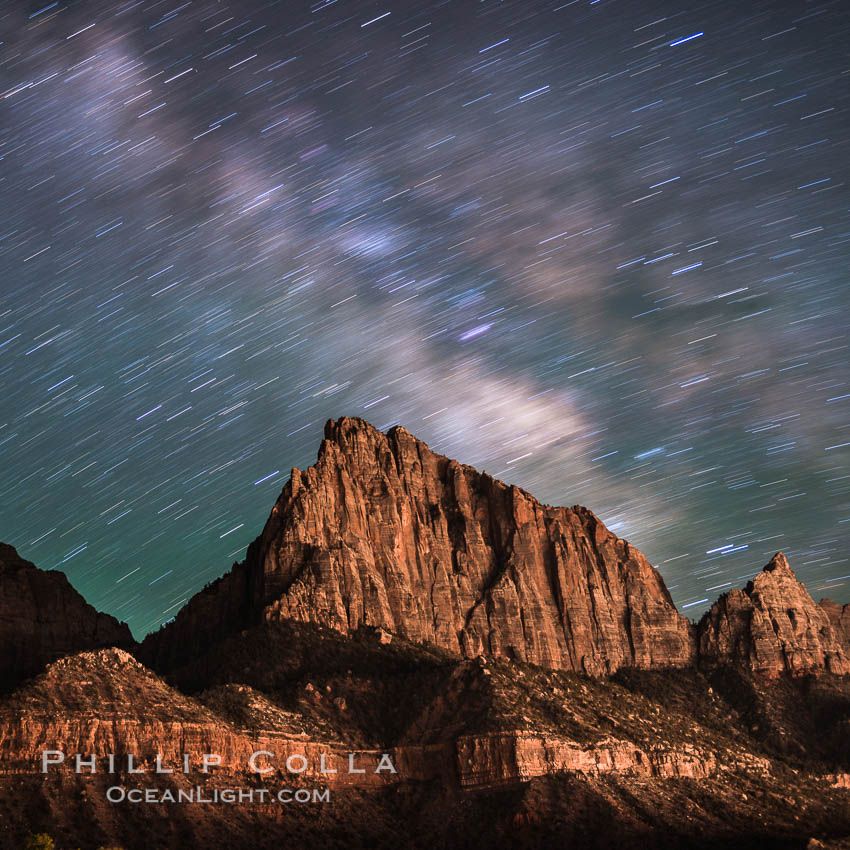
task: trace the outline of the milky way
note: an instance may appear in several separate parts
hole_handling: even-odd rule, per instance
[[[838,3],[628,3],[623,0],[265,3],[171,2],[0,4],[0,537],[42,567],[62,569],[90,602],[129,622],[138,637],[169,619],[192,593],[225,571],[258,533],[292,467],[312,464],[326,418],[359,415],[382,429],[399,422],[435,449],[523,487],[550,504],[586,504],[657,564],[684,613],[694,618],[720,593],[747,580],[780,548],[815,595],[849,600],[850,469],[848,350],[848,18]]]

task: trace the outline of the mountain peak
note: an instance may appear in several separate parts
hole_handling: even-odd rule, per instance
[[[10,687],[23,679],[36,673],[54,659],[74,652],[114,645],[132,646],[134,642],[127,625],[104,613],[98,612],[76,591],[61,571],[43,571],[20,556],[12,545],[0,543],[0,645],[4,650],[0,659],[0,690]]]
[[[373,432],[377,434],[382,433],[363,418],[343,416],[336,420],[332,418],[327,420],[324,426],[324,435],[325,439],[337,441],[338,437],[346,432],[357,431]]]
[[[844,639],[850,616],[815,604],[780,551],[745,588],[722,595],[696,628],[677,611],[660,575],[634,546],[611,532],[588,508],[545,506],[523,490],[435,452],[399,425],[383,433],[361,418],[345,417],[327,421],[316,463],[304,471],[294,469],[258,539],[249,548],[245,562],[191,600],[171,624],[145,640],[144,651],[154,665],[168,670],[221,637],[259,622],[285,620],[324,624],[347,636],[366,625],[417,643],[430,643],[463,657],[503,657],[547,667],[604,675],[628,666],[648,668],[691,665],[697,661],[742,664],[759,673],[850,672],[850,641]]]
[[[384,434],[361,418],[344,417],[327,422],[316,464],[304,471],[295,470],[243,565],[233,571],[223,585],[198,595],[164,632],[186,632],[184,641],[167,634],[148,638],[147,646],[191,646],[200,633],[238,629],[247,621],[287,619],[324,623],[345,634],[364,626],[378,627],[416,642],[428,642],[466,657],[501,656],[557,668],[604,674],[625,666],[680,666],[693,661],[694,637],[692,625],[676,611],[660,576],[639,551],[610,532],[589,510],[544,506],[525,491],[436,453],[399,425]]]
[[[36,569],[35,565],[21,558],[15,547],[0,541],[0,572],[7,570],[27,569],[28,568]]]
[[[722,595],[699,622],[699,655],[709,664],[730,663],[746,666],[756,672],[772,676],[788,673],[795,674],[825,670],[837,673],[850,673],[850,647],[834,626],[826,606],[816,604],[803,584],[798,581],[783,553],[779,551],[743,590],[734,590]]]
[[[773,572],[777,572],[786,573],[796,580],[796,577],[785,555],[780,551],[775,554],[767,565],[763,568],[762,572],[768,573]]]

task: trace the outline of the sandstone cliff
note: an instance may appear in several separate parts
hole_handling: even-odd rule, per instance
[[[802,721],[792,730],[800,752],[788,763],[771,743],[752,736],[750,718],[741,714],[712,679],[695,669],[648,671],[631,668],[605,680],[503,660],[467,660],[395,639],[387,645],[376,634],[347,636],[309,624],[268,622],[258,628],[286,643],[303,630],[299,663],[279,680],[266,678],[277,657],[263,653],[243,675],[267,682],[268,694],[237,681],[233,666],[224,678],[233,682],[193,696],[182,694],[118,648],[87,652],[62,659],[0,703],[0,846],[21,847],[28,832],[50,832],[61,846],[121,846],[138,850],[223,845],[237,850],[293,843],[339,846],[453,847],[484,843],[491,846],[694,847],[800,846],[808,835],[850,830],[846,790],[833,787],[848,762],[833,760],[834,748],[819,746],[831,724],[840,733],[840,719],[850,702],[850,683],[841,677],[823,677],[832,714],[826,717],[793,678],[771,683]],[[324,804],[144,805],[111,801],[109,787],[172,795],[230,789],[330,789]],[[372,728],[373,703],[392,692],[378,687],[403,669],[408,671],[394,705],[395,727],[375,726],[383,741],[363,742],[355,728]],[[67,753],[65,762],[41,774],[40,761],[44,749]],[[263,777],[251,772],[248,758],[259,749],[267,751],[257,764],[275,768]],[[221,755],[221,763],[204,774],[199,757],[205,752]],[[388,753],[397,771],[376,773],[380,753]],[[72,756],[78,752],[86,758],[77,774]],[[256,633],[231,638],[256,645]],[[129,774],[127,754],[134,754],[133,768],[145,773]],[[548,824],[552,830],[541,837],[535,824]],[[115,754],[115,774],[109,774],[109,754]],[[348,773],[352,751],[356,769],[366,773]],[[428,670],[443,678],[438,688]]]
[[[111,616],[95,611],[71,585],[63,572],[41,570],[19,556],[13,547],[0,543],[0,661],[0,692],[39,671],[45,664],[62,656],[82,650],[115,645],[128,647],[135,644],[128,627]]]
[[[588,509],[544,506],[524,491],[435,453],[400,426],[384,434],[357,418],[328,421],[316,464],[305,471],[294,469],[261,535],[250,548],[245,562],[189,602],[173,623],[144,642],[143,657],[156,665],[169,667],[227,631],[263,620],[291,619],[324,623],[346,634],[362,625],[380,627],[416,642],[427,642],[465,656],[496,656],[598,675],[626,667],[688,666],[695,658],[694,628],[676,610],[660,576],[637,549],[610,532]]]
[[[850,656],[846,650],[846,642],[833,627],[827,611],[815,603],[802,583],[797,580],[784,555],[778,552],[773,558],[744,590],[733,590],[721,596],[704,616],[698,626],[699,657],[702,662],[709,664],[735,664],[745,666],[757,673],[774,676],[786,673],[794,675],[823,670],[839,674],[850,673]],[[835,620],[840,626],[840,615]]]
[[[850,604],[841,605],[830,599],[822,599],[819,604],[827,615],[834,631],[846,654],[850,657]]]
[[[273,755],[257,763],[283,772],[289,756],[302,755],[306,761],[305,777],[323,778],[326,784],[348,784],[352,777],[346,770],[348,755],[336,741],[317,742],[285,721],[285,713],[271,706],[274,721],[249,730],[236,725],[198,701],[170,687],[123,649],[111,648],[71,655],[48,666],[44,673],[0,703],[0,771],[40,772],[42,752],[51,749],[68,755],[55,769],[75,771],[74,753],[96,756],[95,770],[84,766],[83,772],[109,772],[108,756],[115,753],[114,772],[127,774],[127,754],[133,754],[133,768],[156,774],[158,757],[163,772],[183,773],[185,755],[190,756],[189,771],[196,779],[200,773],[221,771],[230,774],[249,774],[248,761],[252,753],[263,750]],[[357,754],[357,767],[367,772],[355,776],[366,787],[385,784],[385,773],[375,774],[380,754],[369,751]],[[204,770],[201,758],[205,752],[220,756],[220,762]]]
[[[160,781],[175,779],[198,782],[208,773],[257,778],[249,759],[254,752],[265,752],[256,765],[280,778],[288,773],[332,787],[355,786],[361,789],[436,779],[448,787],[491,788],[563,771],[585,774],[609,773],[655,777],[704,778],[730,770],[767,772],[770,762],[727,731],[729,710],[718,698],[706,698],[706,683],[690,673],[684,682],[704,704],[698,720],[621,685],[531,669],[505,662],[487,666],[448,659],[446,684],[438,693],[423,682],[415,703],[406,705],[396,732],[384,728],[371,746],[353,738],[344,713],[369,713],[368,703],[354,699],[335,716],[323,710],[320,696],[346,687],[332,678],[308,684],[307,697],[293,710],[248,685],[228,685],[192,698],[173,688],[122,649],[110,648],[63,657],[0,703],[0,775],[40,773],[44,750],[64,753],[66,758],[47,771],[127,774],[130,767]],[[200,759],[207,752],[221,757],[206,770]],[[387,754],[396,770],[379,770],[382,753]],[[349,698],[366,683],[348,680]],[[73,756],[78,752],[88,759],[79,772]],[[410,664],[422,664],[411,646]],[[386,654],[380,646],[363,651]]]
[[[48,830],[65,846],[183,847],[187,846],[272,847],[289,840],[349,847],[354,833],[366,843],[411,846],[410,834],[428,837],[422,847],[455,846],[458,834],[498,846],[562,846],[599,836],[598,846],[635,846],[675,835],[668,846],[691,846],[710,835],[714,846],[778,846],[810,835],[850,832],[845,783],[850,756],[850,676],[777,675],[848,671],[844,608],[826,601],[816,606],[780,553],[746,588],[723,595],[695,629],[676,613],[660,577],[631,545],[613,536],[587,509],[543,507],[528,495],[431,452],[400,428],[382,435],[356,419],[330,424],[315,467],[293,475],[245,562],[192,600],[175,622],[147,640],[140,654],[168,672],[168,683],[122,649],[99,649],[61,658],[0,703],[0,846],[21,846],[27,832]],[[11,632],[0,632],[0,647],[17,646],[14,635],[37,636],[41,616],[67,611],[50,634],[127,639],[127,628],[85,606],[60,573],[44,573],[0,547],[0,583]],[[106,788],[115,785],[177,792],[234,788],[329,787],[334,803],[284,809],[277,805],[137,807],[109,802]],[[45,776],[38,767],[44,749],[97,756],[99,773],[76,773],[71,759]],[[275,770],[261,777],[249,770],[248,757],[260,749]],[[200,771],[198,756],[206,752],[223,756],[209,775]],[[118,775],[103,773],[109,753],[118,756]],[[399,773],[375,771],[386,752]],[[289,757],[306,768],[296,775],[285,770]],[[145,774],[127,774],[127,753]],[[156,774],[156,758],[174,773]],[[535,830],[551,825],[550,843]]]

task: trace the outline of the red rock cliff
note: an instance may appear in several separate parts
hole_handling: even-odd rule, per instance
[[[0,690],[6,689],[41,670],[47,663],[70,653],[109,646],[132,646],[134,642],[128,627],[111,616],[97,611],[73,588],[62,572],[41,570],[20,557],[12,546],[0,542]]]
[[[850,658],[850,604],[841,605],[830,599],[823,599],[819,602],[819,606],[824,610],[828,617],[831,625],[845,652]]]
[[[786,673],[799,674],[820,670],[841,674],[850,673],[850,657],[838,632],[834,629],[827,612],[814,602],[803,584],[797,580],[784,555],[778,552],[758,576],[743,590],[734,590],[722,595],[701,620],[698,628],[699,658],[709,663],[733,663],[745,666],[757,673],[775,675]]]
[[[624,666],[684,666],[695,660],[694,628],[676,610],[660,575],[639,551],[612,533],[588,509],[543,506],[526,492],[435,453],[400,426],[384,434],[357,418],[328,421],[316,464],[305,471],[294,469],[259,539],[250,547],[246,562],[189,602],[173,623],[145,641],[144,658],[165,667],[223,632],[255,621],[286,618],[317,622],[347,633],[362,625],[379,626],[418,642],[428,642],[469,657],[481,654],[511,658],[556,668],[606,675]]]

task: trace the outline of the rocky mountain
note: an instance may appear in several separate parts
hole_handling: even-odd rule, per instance
[[[57,571],[44,571],[20,557],[12,546],[0,542],[0,670],[0,692],[37,673],[49,662],[68,654],[88,649],[111,646],[133,647],[134,642],[128,627],[111,616],[97,611],[72,587],[64,573]]]
[[[822,599],[819,604],[826,613],[833,629],[846,654],[850,657],[850,604],[842,606],[830,599]]]
[[[198,659],[205,686],[175,688],[121,649],[91,651],[60,659],[0,703],[0,847],[20,848],[28,832],[50,833],[61,847],[119,846],[129,850],[215,846],[243,849],[319,843],[329,847],[471,847],[480,845],[528,847],[637,847],[647,840],[660,847],[803,846],[811,835],[827,838],[850,834],[850,799],[845,788],[847,756],[835,744],[847,737],[841,722],[850,715],[850,683],[840,676],[819,677],[817,686],[789,676],[782,687],[744,671],[729,679],[721,669],[707,676],[695,669],[621,670],[612,679],[541,668],[505,659],[467,659],[365,628],[349,634],[297,621],[272,621],[231,636]],[[284,806],[271,801],[239,805],[146,805],[109,801],[110,787],[174,797],[202,790],[206,799],[231,788],[329,790],[326,802]],[[260,751],[271,773],[259,775],[248,767],[251,754]],[[64,760],[39,771],[43,750],[63,752]],[[386,752],[397,772],[375,772]],[[220,762],[203,771],[203,753],[220,755]],[[75,771],[76,753],[85,757],[83,770]]]
[[[62,848],[228,846],[235,850],[291,844],[336,847],[665,847],[813,847],[850,837],[850,607],[814,601],[780,552],[744,589],[723,594],[696,626],[678,614],[659,574],[633,546],[611,533],[588,509],[545,507],[526,493],[433,452],[400,427],[383,434],[357,418],[328,423],[315,466],[293,473],[244,562],[190,600],[174,621],[135,646],[125,626],[86,605],[60,572],[43,572],[0,545],[0,666],[19,687],[0,701],[0,847],[19,848],[29,832],[49,832]],[[108,800],[115,788],[172,795],[266,788],[331,792],[330,802],[282,806],[274,800],[235,805],[138,805]],[[43,774],[38,763],[43,750],[63,751],[67,758]],[[74,753],[96,758],[96,772],[74,770]],[[251,770],[250,756],[260,750],[269,774]],[[204,772],[203,752],[222,757]],[[378,770],[385,755],[395,769]]]
[[[610,532],[588,509],[544,506],[526,492],[435,453],[400,426],[384,434],[358,418],[328,421],[316,464],[305,471],[294,469],[260,537],[250,548],[244,563],[188,603],[172,624],[146,640],[142,655],[156,666],[170,666],[178,660],[172,653],[190,657],[198,648],[236,628],[255,622],[288,619],[327,624],[345,634],[363,625],[382,628],[416,642],[427,642],[470,658],[483,654],[598,675],[631,665],[645,668],[691,665],[695,652],[695,633],[690,623],[677,612],[660,576],[637,549]]]
[[[699,622],[699,657],[702,664],[742,664],[757,673],[775,676],[786,673],[799,674],[822,670],[838,674],[850,674],[850,656],[840,614],[816,604],[802,583],[798,581],[785,556],[778,552],[758,575],[742,590],[732,590],[719,598]]]

